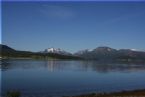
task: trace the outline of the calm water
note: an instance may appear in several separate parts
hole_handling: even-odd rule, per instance
[[[21,91],[22,95],[28,97],[32,97],[32,95],[35,95],[35,97],[56,97],[68,95],[73,95],[89,93],[96,92],[107,92],[125,90],[141,89],[145,88],[145,64],[135,64],[107,63],[99,63],[95,61],[50,61],[22,60],[4,60],[1,64],[2,76],[2,93],[4,93],[7,91],[16,90]]]

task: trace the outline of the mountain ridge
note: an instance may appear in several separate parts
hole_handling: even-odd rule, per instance
[[[75,58],[78,59],[95,60],[121,60],[126,61],[130,60],[135,61],[133,60],[145,61],[145,52],[143,51],[136,51],[129,49],[119,49],[119,50],[105,46],[95,48],[91,50],[88,49],[82,50],[72,54],[73,53],[70,53],[59,48],[50,48],[43,50],[45,51],[39,52],[22,51],[20,51],[16,50],[6,45],[2,45],[1,43],[0,48],[1,46],[1,51],[2,55],[8,57],[6,56],[15,57],[13,56],[19,57],[23,56],[28,57],[33,57],[31,56],[40,57],[49,57],[61,59],[61,57],[63,57],[62,60],[63,58],[66,59],[70,59],[68,58],[75,59]]]
[[[112,59],[110,60],[117,59],[122,59],[122,60],[126,59],[130,59],[134,60],[138,59],[145,60],[145,52],[141,51],[136,51],[129,49],[119,49],[119,50],[108,47],[98,47],[96,48],[91,51],[80,51],[80,54],[79,52],[75,53],[75,55],[83,57],[86,59],[96,59],[103,60],[101,59],[105,60],[103,59],[107,60],[110,59],[108,60]]]

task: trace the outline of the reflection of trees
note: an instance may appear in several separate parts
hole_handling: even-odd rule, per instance
[[[69,70],[71,68],[73,61],[68,61],[54,60],[48,60],[50,61],[46,61],[45,67],[46,65],[49,71],[56,71],[54,70],[60,71]]]
[[[33,60],[29,60],[25,59],[27,60],[21,59],[23,60],[17,59],[19,60],[15,59],[11,59],[13,60],[2,60],[1,67],[2,71],[13,69],[17,68],[22,69],[30,69],[39,68],[46,67],[44,65],[45,61],[41,61],[37,60],[39,61]]]
[[[11,67],[10,63],[4,60],[1,60],[1,70],[4,71],[10,68],[11,68]]]
[[[81,64],[82,68],[86,68],[86,70],[90,69],[94,71],[106,73],[104,72],[107,72],[117,71],[122,72],[123,71],[128,72],[140,70],[145,70],[145,64],[137,63],[115,63],[111,62],[109,63],[105,62],[91,61],[82,61]]]
[[[128,72],[140,70],[145,70],[145,64],[141,63],[120,63],[106,62],[90,61],[71,61],[55,60],[3,60],[1,66],[1,70],[4,71],[6,70],[15,68],[28,69],[45,68],[46,70],[46,68],[50,71],[94,71],[102,73],[113,72],[111,71],[115,72],[114,71],[120,72],[125,71],[123,72]]]
[[[70,69],[73,64],[74,66],[73,62],[75,61],[69,61],[55,60],[27,60],[21,59],[23,60],[19,60],[15,59],[17,60],[5,60],[1,61],[1,69],[4,71],[10,69],[8,70],[13,69],[17,69],[15,68],[24,69],[32,69],[43,68],[47,69],[46,68],[50,70],[51,71],[58,70],[63,70],[61,71],[66,70],[68,69],[69,71],[69,67]]]
[[[70,71],[94,71],[102,73],[113,72],[113,71],[122,72],[122,71],[127,72],[135,71],[140,70],[145,70],[145,64],[129,63],[111,63],[113,62],[109,63],[108,62],[104,63],[106,62],[90,61],[62,61],[50,60],[52,61],[48,61],[46,62],[47,68],[51,71],[56,71],[54,70],[61,71],[67,71],[65,70]]]

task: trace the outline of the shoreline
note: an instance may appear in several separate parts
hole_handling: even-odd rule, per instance
[[[117,92],[105,93],[96,93],[84,94],[72,96],[62,96],[65,97],[145,97],[145,89],[139,89],[137,90],[130,90]]]
[[[60,96],[63,97],[145,97],[145,89],[138,89],[136,90],[130,90],[117,92],[105,93],[106,92],[102,93],[95,93],[85,94],[70,96]],[[3,97],[24,97],[21,93],[20,91],[8,91],[6,95]],[[40,97],[38,96],[32,96],[35,97]],[[50,97],[48,96],[42,96],[45,97]],[[53,97],[52,95],[51,97]],[[58,97],[60,97],[59,95]]]
[[[125,60],[99,60],[85,59],[71,59],[67,58],[69,59],[65,58],[67,59],[52,58],[40,58],[26,57],[0,57],[0,60],[14,60],[12,59],[16,60],[14,59],[19,60],[19,59],[22,60],[74,60],[87,61],[91,61],[104,62],[112,62],[110,63],[117,62],[121,62],[126,63],[124,62],[133,63],[145,63],[145,61],[139,60],[131,60],[133,61],[129,60],[131,61]]]

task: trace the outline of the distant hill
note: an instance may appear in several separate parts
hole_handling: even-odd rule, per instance
[[[15,50],[10,47],[9,47],[6,45],[4,45],[0,44],[0,51],[7,52],[14,52]]]

